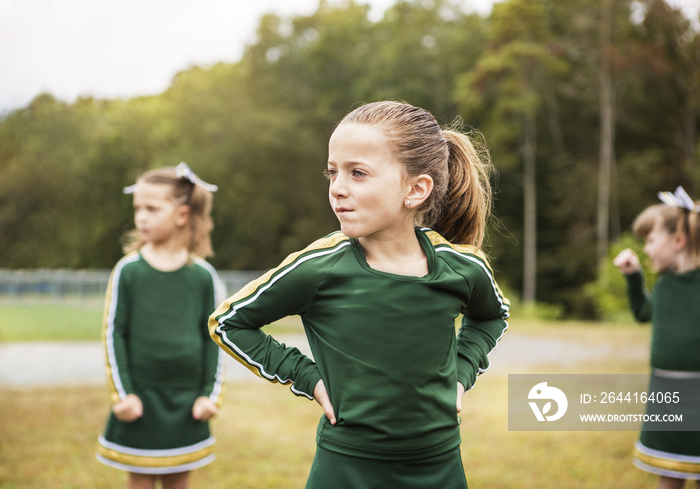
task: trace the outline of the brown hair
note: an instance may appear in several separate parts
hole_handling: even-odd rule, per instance
[[[189,209],[187,232],[185,244],[189,252],[203,258],[213,255],[210,234],[213,229],[213,222],[211,216],[213,197],[211,192],[183,177],[178,177],[175,167],[164,167],[146,172],[137,179],[137,183],[141,182],[155,184],[169,185],[172,190],[172,199],[180,205],[187,205]],[[136,229],[125,234],[123,250],[126,253],[140,249],[145,243]]]
[[[433,180],[433,191],[419,209],[419,224],[434,229],[449,241],[458,244],[468,244],[480,247],[484,239],[486,223],[491,211],[491,188],[489,179],[492,168],[487,151],[477,152],[469,136],[459,130],[456,124],[449,128],[441,129],[434,116],[424,109],[400,102],[385,101],[365,104],[346,115],[338,124],[351,123],[377,125],[381,126],[409,176],[428,174]]]
[[[674,234],[678,232],[684,233],[688,239],[688,250],[700,259],[700,217],[696,211],[690,211],[680,207],[675,207],[661,203],[650,206],[640,213],[633,223],[632,230],[639,238],[645,238],[649,235],[658,219],[663,228],[670,234]]]

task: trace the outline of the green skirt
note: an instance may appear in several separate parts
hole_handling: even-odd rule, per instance
[[[404,461],[382,460],[355,457],[341,454],[317,447],[307,484],[305,489],[384,489],[388,488],[417,489],[435,488],[444,489],[468,489],[459,447],[443,454],[425,459]]]
[[[670,477],[678,479],[691,479],[700,480],[700,456],[694,455],[684,455],[677,450],[669,451],[652,448],[652,446],[670,446],[675,447],[684,446],[697,448],[700,444],[698,432],[643,432],[635,448],[635,454],[634,465],[647,472],[662,476]]]
[[[108,420],[104,435],[99,438],[96,455],[99,461],[113,467],[130,472],[150,474],[163,474],[184,472],[206,465],[214,460],[213,447],[215,440],[211,435],[208,421],[197,421],[192,416],[192,406],[199,393],[192,390],[150,389],[137,392],[143,404],[143,417],[132,423],[120,422],[111,412]]]
[[[650,379],[649,392],[677,392],[682,403],[647,403],[647,414],[658,416],[673,414],[681,414],[686,422],[693,422],[685,431],[661,431],[654,423],[648,422],[643,425],[639,440],[635,447],[635,456],[634,463],[638,468],[657,475],[681,479],[693,479],[700,480],[700,431],[690,431],[697,423],[700,418],[700,389],[698,389],[699,374],[692,372],[672,372],[655,369]]]

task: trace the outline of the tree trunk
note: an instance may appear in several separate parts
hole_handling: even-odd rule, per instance
[[[610,64],[609,50],[611,42],[612,0],[607,0],[603,6],[600,36],[600,71],[599,75],[600,91],[600,136],[599,159],[598,197],[597,208],[597,259],[599,266],[607,259],[609,238],[610,200],[610,184],[613,154],[614,134],[614,97]]]
[[[528,114],[525,118],[525,122],[523,130],[522,151],[524,162],[524,258],[522,299],[524,303],[531,303],[535,301],[536,295],[537,251],[537,197],[536,174],[536,128],[534,115]]]

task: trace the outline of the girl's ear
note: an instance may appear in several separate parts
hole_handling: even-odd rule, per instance
[[[429,196],[433,188],[433,181],[432,177],[426,174],[422,174],[418,176],[410,179],[409,183],[411,184],[405,196],[405,201],[410,201],[411,205],[406,206],[415,208],[422,204]]]
[[[178,227],[183,227],[187,225],[189,220],[189,215],[190,209],[188,205],[182,205],[178,207],[176,213],[175,222]]]
[[[673,239],[673,242],[677,252],[681,252],[681,251],[685,250],[688,245],[688,238],[686,234],[682,232],[676,232]]]

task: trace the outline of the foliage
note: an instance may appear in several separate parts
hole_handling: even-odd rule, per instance
[[[585,286],[585,292],[593,298],[597,307],[597,315],[606,321],[634,321],[627,296],[627,289],[625,277],[612,263],[615,256],[624,249],[629,248],[635,251],[640,258],[645,276],[647,280],[647,286],[651,291],[656,277],[645,264],[645,256],[643,250],[644,243],[630,233],[625,233],[620,239],[611,245],[608,259],[600,267],[597,280]]]
[[[261,18],[256,37],[239,62],[192,68],[177,74],[168,90],[160,95],[123,100],[80,99],[70,105],[46,93],[0,119],[0,264],[7,268],[65,267],[76,268],[111,268],[121,255],[119,239],[132,226],[131,201],[120,191],[146,169],[186,161],[204,179],[220,185],[214,204],[214,266],[223,269],[266,269],[317,238],[337,228],[321,173],[325,165],[327,141],[337,120],[359,103],[381,99],[400,99],[425,107],[446,125],[458,117],[484,134],[498,174],[495,210],[500,226],[492,228],[489,249],[500,283],[519,291],[523,283],[523,127],[536,146],[537,302],[551,304],[569,316],[596,317],[598,296],[582,294],[582,286],[597,279],[595,258],[598,134],[599,7],[589,0],[508,0],[498,3],[489,18],[467,12],[458,0],[397,0],[379,21],[370,20],[368,6],[353,0],[323,1],[311,15],[284,18],[271,14]],[[616,167],[612,184],[611,237],[618,237],[638,211],[654,201],[656,192],[682,184],[694,194],[699,177],[697,125],[700,108],[700,34],[680,13],[661,0],[614,0],[613,40],[605,54],[612,62],[616,99]]]

